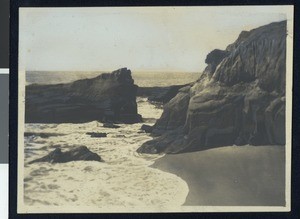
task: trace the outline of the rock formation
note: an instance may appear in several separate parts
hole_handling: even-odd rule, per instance
[[[87,132],[86,134],[93,138],[102,138],[107,137],[107,133],[103,133],[93,132]]]
[[[141,130],[143,130],[147,133],[151,133],[153,130],[153,126],[148,125],[144,124],[141,126]]]
[[[148,97],[148,100],[154,102],[162,103],[164,104],[168,102],[174,97],[176,96],[180,88],[184,87],[188,85],[172,85],[174,86],[160,87],[139,87],[138,89],[137,96],[146,97]]]
[[[40,162],[60,163],[64,163],[72,161],[77,161],[81,160],[88,161],[103,161],[99,155],[90,151],[86,146],[79,146],[75,148],[65,152],[62,152],[60,148],[56,148],[55,150],[51,152],[47,155],[43,157],[29,162],[29,164]]]
[[[136,98],[137,88],[131,76],[131,71],[125,68],[123,68],[110,73],[104,73],[95,78],[89,79],[78,80],[71,83],[50,85],[40,85],[34,84],[26,86],[25,119],[25,123],[55,123],[72,122],[70,123],[86,122],[96,120],[104,122],[136,123],[141,121],[141,116],[137,114],[137,107]]]
[[[285,145],[285,89],[286,67],[286,21],[282,21],[263,26],[249,31],[243,31],[235,42],[227,47],[225,51],[215,50],[208,54],[206,61],[208,65],[200,77],[195,83],[180,89],[178,94],[164,106],[164,111],[161,117],[154,126],[152,134],[159,137],[145,143],[137,151],[143,153],[176,153],[192,151],[230,145],[243,145],[247,144],[256,145]]]

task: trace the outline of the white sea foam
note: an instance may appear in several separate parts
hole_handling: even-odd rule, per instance
[[[26,132],[43,132],[65,134],[58,136],[52,136],[48,138],[34,137],[26,137],[25,148],[24,203],[30,208],[38,207],[39,211],[43,211],[47,212],[47,208],[52,206],[65,207],[75,206],[86,207],[93,207],[99,211],[121,207],[125,209],[140,207],[146,207],[158,211],[162,211],[170,207],[174,208],[183,204],[188,192],[188,188],[186,182],[174,174],[168,173],[149,167],[155,160],[164,155],[148,155],[136,153],[136,149],[143,143],[151,138],[148,134],[141,132],[140,128],[142,124],[133,124],[131,125],[121,124],[119,129],[104,128],[101,123],[94,121],[89,123],[77,124],[26,124]],[[43,163],[25,164],[29,161],[46,155],[56,147],[61,147],[63,151],[78,145],[86,145],[91,151],[100,155],[105,162],[85,161],[77,161],[66,163],[59,163],[55,164]],[[162,110],[150,104],[144,99],[138,100],[139,111],[144,117],[157,119],[161,114]],[[107,133],[107,138],[92,138],[85,132],[103,132]],[[151,125],[154,123],[145,123]]]

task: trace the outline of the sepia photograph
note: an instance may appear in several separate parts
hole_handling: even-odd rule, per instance
[[[184,212],[277,212],[290,211],[291,201],[291,143],[293,56],[293,6],[214,6],[138,7],[19,7],[18,90],[18,144],[17,213],[87,213]]]

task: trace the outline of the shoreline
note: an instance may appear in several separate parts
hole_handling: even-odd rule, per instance
[[[187,183],[189,190],[184,206],[285,206],[285,146],[248,146],[230,146],[211,149],[203,151],[179,154],[167,154],[161,158],[157,159],[150,167],[159,169],[166,172],[172,173],[180,177]]]

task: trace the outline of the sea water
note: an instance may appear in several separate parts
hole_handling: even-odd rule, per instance
[[[137,98],[139,112],[145,119],[146,123],[128,124],[120,124],[120,128],[116,129],[110,128],[104,128],[102,123],[95,121],[77,124],[70,123],[52,124],[25,124],[25,132],[38,133],[43,132],[57,134],[47,138],[43,138],[38,135],[25,136],[24,149],[25,160],[24,177],[24,205],[47,212],[51,206],[55,206],[62,212],[69,207],[77,206],[76,211],[89,207],[101,212],[115,212],[119,209],[124,212],[134,210],[139,211],[146,209],[152,211],[163,211],[184,204],[188,191],[188,186],[179,176],[149,167],[156,160],[164,155],[137,154],[136,150],[145,142],[152,139],[150,135],[140,130],[142,124],[152,125],[161,115],[162,109],[148,102],[146,98]],[[28,162],[46,155],[57,147],[65,151],[84,144],[90,150],[100,155],[104,162],[88,161],[76,161],[65,163],[38,163],[28,164]],[[183,84],[178,78],[169,77],[169,81],[159,79],[157,84],[153,81],[148,83],[140,78],[140,83],[156,85]],[[88,132],[103,132],[108,134],[106,138],[93,138],[86,134]],[[191,81],[196,76],[189,76]]]
[[[199,78],[200,73],[190,72],[189,73],[185,72],[175,72],[177,73],[169,72],[144,72],[132,71],[132,76],[136,84],[141,87],[165,86],[185,84],[195,81]],[[26,72],[26,84],[34,84],[32,83],[45,84],[68,83],[76,80],[96,77],[101,73],[100,71],[96,72],[97,71],[87,72],[58,72],[36,71],[32,72],[28,71],[30,72]]]

